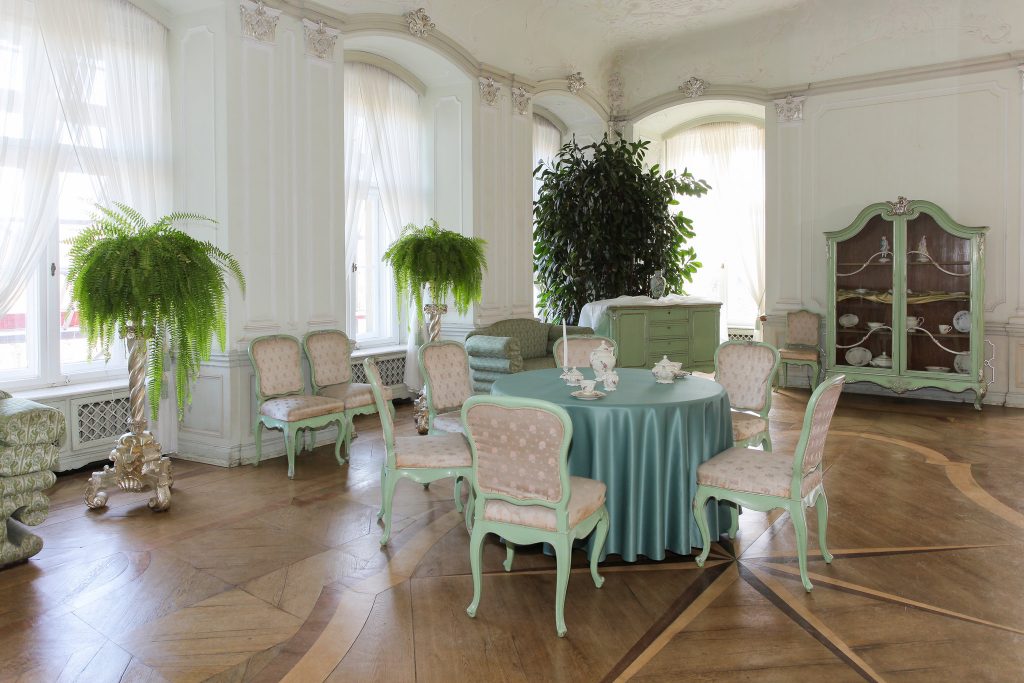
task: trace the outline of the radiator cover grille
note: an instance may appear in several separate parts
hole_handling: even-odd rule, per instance
[[[375,358],[384,386],[404,385],[405,363],[405,355],[400,356],[382,357]],[[366,376],[361,362],[352,363],[353,382],[366,383]]]
[[[103,439],[108,439],[122,434],[127,431],[130,410],[128,397],[122,397],[81,404],[77,406],[78,439],[79,443],[86,443]]]

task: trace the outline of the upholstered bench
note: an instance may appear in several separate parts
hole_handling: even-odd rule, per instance
[[[49,499],[43,492],[55,483],[56,478],[53,472],[58,460],[59,446],[64,437],[65,423],[63,414],[58,410],[24,399],[15,398],[0,390],[0,567],[25,560],[42,550],[42,539],[28,532],[23,525],[39,525],[46,517],[49,510]]]

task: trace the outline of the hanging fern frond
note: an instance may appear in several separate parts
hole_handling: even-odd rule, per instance
[[[382,260],[390,265],[394,272],[396,289],[400,295],[408,292],[414,302],[418,313],[423,309],[423,286],[429,286],[431,299],[438,304],[444,303],[450,296],[459,314],[465,314],[473,302],[479,301],[482,295],[482,278],[487,266],[484,239],[476,237],[466,237],[456,232],[440,227],[436,220],[432,219],[423,228],[412,224],[406,226],[397,240],[389,246]]]
[[[226,274],[231,274],[245,294],[245,279],[237,259],[208,242],[199,241],[173,226],[180,222],[217,222],[200,214],[173,212],[149,224],[139,211],[118,202],[113,208],[98,205],[93,224],[68,241],[70,263],[68,279],[72,302],[79,310],[79,319],[90,348],[98,346],[107,357],[114,339],[132,325],[141,330],[147,341],[149,399],[154,420],[158,413],[167,343],[176,358],[175,384],[179,419],[190,399],[189,386],[198,373],[201,362],[209,359],[214,338],[223,350],[226,343]]]

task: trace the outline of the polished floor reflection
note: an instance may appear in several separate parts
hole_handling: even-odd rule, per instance
[[[721,539],[702,570],[688,556],[627,565],[613,555],[602,567],[606,585],[596,590],[578,551],[566,603],[567,638],[554,633],[554,560],[535,549],[521,549],[512,573],[502,571],[503,549],[493,538],[485,547],[483,598],[476,620],[464,615],[472,594],[466,529],[451,500],[451,483],[401,483],[395,495],[393,542],[383,551],[378,544],[379,467],[385,450],[374,418],[359,418],[351,463],[338,469],[329,446],[298,456],[295,481],[286,479],[284,458],[229,470],[177,460],[172,511],[157,516],[145,506],[149,494],[115,494],[107,511],[88,511],[81,500],[86,474],[62,476],[52,491],[52,513],[38,532],[46,546],[33,560],[0,573],[0,681],[507,681],[717,681],[873,680],[902,681],[1017,680],[1024,669],[1024,411],[844,395],[826,449],[832,565],[811,554],[812,594],[800,587],[791,525],[786,514],[744,513],[737,540]],[[808,394],[790,390],[775,395],[771,436],[778,451],[794,446]],[[411,434],[411,414],[403,407],[398,424]]]

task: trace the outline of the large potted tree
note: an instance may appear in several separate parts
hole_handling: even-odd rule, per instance
[[[135,209],[116,202],[114,208],[99,206],[93,224],[70,240],[69,288],[90,348],[98,347],[106,357],[117,336],[125,338],[128,354],[130,418],[129,431],[120,437],[110,456],[115,466],[93,474],[86,489],[86,503],[93,508],[105,507],[111,483],[128,492],[153,488],[156,496],[148,502],[158,512],[169,508],[172,479],[169,459],[161,455],[160,445],[148,430],[146,395],[149,384],[149,408],[154,418],[158,417],[165,352],[171,350],[176,362],[175,385],[179,420],[189,399],[189,385],[199,372],[200,362],[209,359],[214,338],[223,350],[226,343],[226,311],[227,275],[232,275],[244,291],[245,279],[236,259],[210,243],[196,240],[173,225],[185,221],[211,221],[208,217],[187,213],[172,213],[150,223]]]
[[[611,141],[606,137],[600,142],[581,147],[574,141],[564,145],[550,164],[540,164],[533,173],[542,183],[534,208],[534,263],[536,280],[540,288],[539,307],[546,321],[577,320],[583,305],[590,301],[647,293],[651,276],[660,269],[670,290],[680,292],[701,265],[693,248],[686,244],[694,235],[692,221],[674,208],[678,195],[699,196],[707,193],[710,185],[687,172],[662,171],[657,164],[647,168],[643,162],[649,142]]]
[[[440,336],[442,316],[448,312],[446,301],[450,298],[459,314],[465,314],[473,303],[481,299],[483,273],[487,266],[484,239],[477,237],[467,237],[442,227],[433,218],[425,226],[407,225],[397,240],[390,245],[382,258],[393,269],[396,288],[400,296],[409,296],[414,304],[418,323],[421,310],[427,317],[428,341],[436,341]],[[417,425],[420,433],[426,433],[426,408],[422,393],[417,402]],[[429,293],[430,303],[423,305],[425,290]]]

